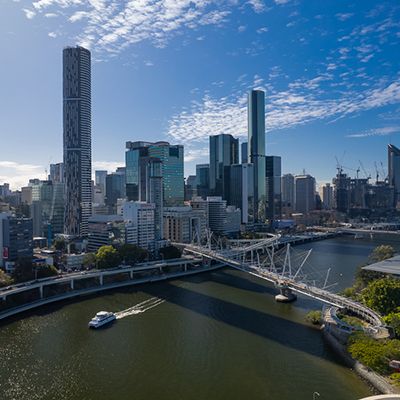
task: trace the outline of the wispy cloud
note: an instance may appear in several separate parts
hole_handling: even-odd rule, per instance
[[[352,17],[355,14],[351,13],[340,13],[336,14],[337,19],[341,21],[345,21]]]
[[[158,47],[165,47],[169,40],[184,30],[194,30],[207,25],[219,25],[225,22],[233,10],[242,4],[249,4],[255,13],[266,11],[264,0],[247,0],[222,2],[218,0],[148,0],[144,1],[124,0],[37,0],[31,2],[31,6],[23,9],[27,18],[31,19],[40,16],[47,17],[60,16],[60,29],[66,22],[76,26],[78,33],[76,39],[78,43],[86,47],[115,54],[136,43],[147,41]],[[240,33],[244,30],[243,26],[238,28]],[[279,0],[279,4],[284,0]]]
[[[274,131],[289,128],[308,123],[315,120],[337,119],[349,115],[384,106],[389,104],[400,103],[400,79],[386,85],[381,84],[372,89],[365,89],[356,93],[351,91],[343,92],[338,98],[326,98],[325,93],[318,88],[322,80],[330,79],[323,75],[312,79],[294,82],[284,91],[272,92],[267,94],[266,114],[266,131]],[[179,141],[186,140],[202,141],[206,140],[210,134],[216,134],[227,133],[237,137],[247,136],[247,96],[242,91],[230,96],[219,98],[206,93],[200,101],[193,102],[190,107],[175,115],[170,120],[166,135]]]
[[[15,190],[27,185],[30,179],[34,178],[45,179],[45,166],[32,164],[27,164],[19,163],[12,161],[5,161],[0,161],[0,183],[9,183],[11,188],[11,189]]]
[[[387,136],[393,134],[400,133],[400,126],[388,126],[386,127],[385,127],[370,129],[366,131],[347,135],[346,137],[351,138],[362,138],[374,136]]]

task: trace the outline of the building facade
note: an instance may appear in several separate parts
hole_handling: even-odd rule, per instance
[[[254,211],[254,218],[255,222],[264,222],[266,217],[265,213],[266,207],[266,197],[265,174],[266,167],[265,154],[265,92],[260,90],[253,90],[249,93],[248,102],[248,162],[254,165],[254,203],[253,207]]]
[[[295,208],[296,212],[306,214],[311,211],[315,210],[316,206],[315,185],[315,178],[309,175],[299,175],[295,177]]]
[[[282,201],[281,178],[281,157],[277,156],[266,156],[266,196],[267,202],[266,215],[269,221],[271,222],[276,219],[281,219],[282,213]]]
[[[397,207],[397,204],[400,200],[400,151],[397,147],[392,144],[388,144],[388,179],[389,183],[394,189],[394,206]]]
[[[222,196],[225,200],[229,195],[229,180],[225,173],[227,166],[228,168],[233,164],[237,164],[239,161],[239,140],[232,137],[234,136],[227,134],[222,134],[209,137],[209,146],[210,160],[209,164],[210,168],[209,173],[209,182],[211,194],[215,196]]]
[[[86,48],[78,47],[68,47],[63,50],[63,135],[65,194],[64,233],[77,236],[86,236],[88,232],[88,220],[92,212],[91,151],[91,54]]]

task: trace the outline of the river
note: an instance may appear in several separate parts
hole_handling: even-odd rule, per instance
[[[301,297],[294,304],[279,304],[274,301],[275,289],[264,281],[227,268],[174,281],[150,284],[108,292],[102,295],[50,305],[2,322],[0,326],[0,399],[5,400],[71,400],[183,399],[188,400],[206,399],[213,400],[238,399],[261,400],[310,400],[314,391],[320,392],[320,400],[355,400],[371,394],[369,387],[341,362],[323,341],[320,333],[303,322],[308,310],[321,307],[316,301]],[[400,250],[400,243],[387,237],[377,240],[343,237],[297,246],[298,251],[313,248],[309,261],[314,268],[324,271],[331,266],[331,281],[338,282],[335,291],[351,284],[356,267],[367,260],[368,255],[377,244],[388,242]],[[87,322],[98,310],[120,311],[118,320],[106,328],[94,331],[87,328]]]

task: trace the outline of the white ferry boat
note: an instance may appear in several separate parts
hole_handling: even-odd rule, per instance
[[[99,311],[94,318],[92,318],[88,325],[90,329],[91,328],[98,328],[107,324],[111,322],[116,319],[116,317],[114,313],[105,311]]]

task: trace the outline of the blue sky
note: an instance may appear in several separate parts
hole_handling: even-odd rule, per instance
[[[330,181],[336,171],[335,155],[353,176],[361,160],[369,173],[375,177],[374,161],[378,164],[381,176],[387,172],[386,145],[390,142],[400,146],[400,5],[397,1],[343,0],[191,0],[0,0],[0,85],[2,92],[0,99],[0,183],[9,181],[14,188],[25,185],[30,177],[44,178],[48,163],[62,161],[62,101],[61,97],[62,47],[80,44],[92,50],[92,136],[94,169],[112,169],[124,164],[125,140],[167,140],[185,145],[185,175],[193,174],[196,164],[208,161],[208,135],[229,133],[245,141],[247,136],[246,95],[250,88],[263,88],[266,93],[267,154],[282,156],[283,172],[301,173],[304,169],[321,181]]]

